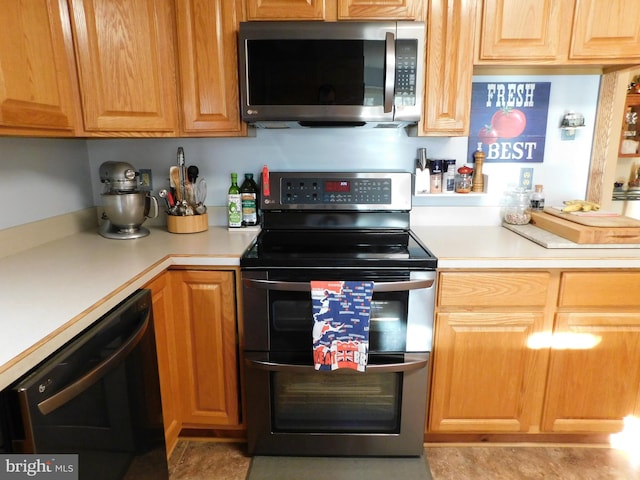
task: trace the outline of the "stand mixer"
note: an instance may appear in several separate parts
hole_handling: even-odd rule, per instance
[[[101,195],[104,212],[102,216],[103,222],[99,229],[99,234],[109,239],[131,239],[145,237],[151,232],[140,225],[148,218],[155,218],[158,214],[158,204],[156,199],[147,192],[138,190],[138,180],[139,174],[131,164],[125,162],[107,161],[100,166],[99,172],[101,182],[105,184],[105,191]]]

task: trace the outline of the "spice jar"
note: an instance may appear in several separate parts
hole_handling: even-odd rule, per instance
[[[521,188],[516,188],[509,196],[508,202],[505,208],[504,216],[503,218],[505,223],[516,225],[521,225],[528,224],[531,220],[529,192]]]
[[[472,186],[472,177],[473,169],[465,165],[458,169],[458,174],[456,177],[455,189],[456,193],[470,193]]]

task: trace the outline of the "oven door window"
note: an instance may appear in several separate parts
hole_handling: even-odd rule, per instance
[[[400,414],[402,379],[402,373],[374,373],[358,374],[333,372],[325,373],[313,371],[309,373],[271,372],[272,412],[272,428],[274,432],[309,433],[398,433],[400,429]]]
[[[313,323],[311,298],[308,292],[271,291],[269,296],[271,314],[270,319],[270,343],[272,351],[312,351],[312,331]],[[396,292],[374,293],[371,304],[370,317],[370,329],[369,336],[370,352],[402,352],[406,350],[406,339],[408,292]]]

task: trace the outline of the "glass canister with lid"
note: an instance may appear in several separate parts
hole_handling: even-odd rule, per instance
[[[470,193],[472,186],[472,177],[473,169],[465,165],[458,169],[458,174],[455,180],[455,189],[456,193]]]
[[[528,191],[522,188],[517,188],[509,193],[506,206],[505,207],[503,220],[506,223],[514,225],[522,225],[527,224],[531,221],[530,199],[530,195]]]

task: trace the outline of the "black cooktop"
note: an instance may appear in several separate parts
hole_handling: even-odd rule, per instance
[[[410,230],[296,230],[279,229],[275,230],[263,230],[241,258],[240,263],[241,267],[246,269],[269,268],[384,268],[433,270],[437,265],[437,259],[415,236]]]

